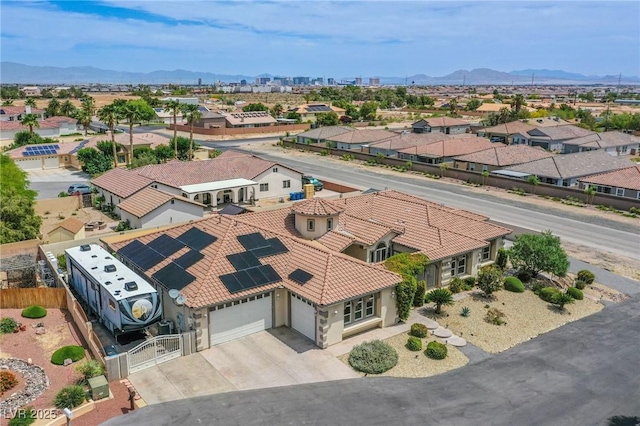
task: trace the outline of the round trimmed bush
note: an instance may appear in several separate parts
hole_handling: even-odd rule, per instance
[[[398,361],[398,355],[396,350],[390,345],[379,340],[372,341],[363,343],[354,347],[350,353],[348,359],[349,363],[355,370],[370,374],[380,374],[385,372],[394,367]]]
[[[37,305],[33,305],[23,309],[22,314],[21,312],[22,317],[33,319],[43,318],[47,315],[47,311],[44,307]]]
[[[13,333],[18,324],[16,320],[12,318],[8,317],[3,317],[0,321],[0,334],[4,334]]]
[[[510,276],[505,279],[504,284],[504,289],[508,291],[519,293],[525,292],[524,291],[524,286],[522,282],[516,277]]]
[[[546,302],[551,303],[556,295],[562,294],[561,293],[561,292],[558,288],[552,287],[546,287],[541,289],[539,293],[539,297]]]
[[[412,336],[408,338],[408,340],[406,346],[409,350],[414,351],[418,351],[422,350],[422,343],[421,339],[413,336]]]
[[[76,346],[72,345],[63,347],[54,352],[51,358],[51,362],[56,365],[63,365],[65,360],[66,359],[70,359],[75,362],[84,358],[85,356],[85,352],[84,348],[80,346]]]
[[[458,277],[453,277],[455,278],[452,278],[449,284],[448,289],[453,293],[459,293],[465,289],[465,283],[462,279]]]
[[[595,279],[595,276],[591,271],[587,270],[579,270],[577,274],[577,279],[581,281],[582,281],[588,285],[593,283]]]
[[[586,286],[587,284],[583,281],[579,280],[575,280],[574,284],[575,288],[580,289],[578,290],[583,290]]]
[[[577,300],[583,300],[584,296],[583,297],[583,293],[580,289],[573,287],[569,287],[566,292],[568,294],[572,297]]]
[[[72,409],[80,405],[85,401],[86,397],[85,390],[80,386],[74,385],[72,386],[68,386],[60,390],[56,395],[54,399],[54,404],[56,408],[63,409],[65,408]]]
[[[415,337],[422,338],[426,337],[428,334],[428,328],[423,324],[419,323],[415,323],[411,325],[410,335]]]
[[[424,353],[428,357],[432,359],[440,360],[446,358],[448,353],[446,345],[443,344],[436,341],[432,341],[427,344],[427,348]]]

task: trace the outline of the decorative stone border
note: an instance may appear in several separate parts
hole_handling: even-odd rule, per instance
[[[50,384],[49,380],[43,368],[39,366],[31,364],[21,359],[12,358],[0,359],[0,369],[13,371],[20,374],[26,383],[26,387],[23,391],[11,393],[9,397],[0,401],[0,412],[7,413],[31,403],[49,388]],[[7,393],[11,392],[10,389]]]

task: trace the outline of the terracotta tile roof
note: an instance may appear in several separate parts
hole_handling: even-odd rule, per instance
[[[17,115],[26,114],[26,106],[0,106],[0,115]],[[42,114],[46,111],[41,109],[31,107],[31,113],[36,114]]]
[[[64,155],[68,154],[77,147],[78,143],[69,142],[67,143],[55,143],[60,147],[57,151],[58,155]],[[6,152],[6,154],[10,156],[13,159],[26,158],[22,154],[26,149],[26,147],[31,146],[37,146],[35,145],[26,145]],[[42,144],[39,146],[49,146],[53,144],[49,143],[47,144]]]
[[[584,147],[604,149],[623,146],[640,145],[640,138],[632,135],[617,131],[612,131],[610,132],[598,133],[570,140],[564,142],[565,145],[576,145]]]
[[[483,103],[483,104],[475,110],[478,112],[498,112],[503,108],[505,108],[510,111],[510,105],[506,104],[487,103]]]
[[[297,134],[296,137],[308,138],[313,139],[326,139],[338,135],[349,132],[355,131],[355,129],[350,127],[342,126],[324,126]]]
[[[170,139],[164,136],[152,133],[135,133],[133,136],[133,143],[134,147],[142,145],[148,145],[152,148],[154,148],[161,144],[170,145]],[[124,150],[128,151],[130,140],[129,133],[116,133],[114,136],[116,143],[121,144]],[[103,134],[101,135],[90,138],[84,147],[97,147],[98,142],[105,141],[111,141],[111,134]]]
[[[77,120],[67,117],[52,117],[37,121],[39,122],[39,127],[34,126],[34,133],[38,129],[48,129],[59,128],[62,122],[77,122]],[[0,130],[29,130],[29,126],[23,126],[20,121],[0,121]]]
[[[510,122],[491,127],[484,128],[483,131],[487,133],[496,134],[512,135],[513,134],[521,134],[526,135],[528,131],[533,130],[535,127],[529,124],[519,121]],[[489,103],[484,105],[490,105]]]
[[[532,139],[539,139],[541,135],[548,138],[548,140],[561,140],[572,139],[595,135],[595,132],[572,125],[563,125],[565,126],[545,127],[536,128],[528,131],[528,133]]]
[[[370,129],[365,129],[361,130],[357,130],[340,134],[326,138],[328,140],[347,144],[366,143],[373,143],[396,136],[398,134],[386,130]]]
[[[415,147],[398,150],[398,152],[436,158],[445,157],[452,157],[471,153],[484,150],[492,147],[494,144],[487,139],[475,136],[473,137],[467,137],[443,140],[428,144]]]
[[[344,209],[322,198],[313,198],[302,201],[296,203],[291,207],[291,211],[298,214],[310,216],[331,216],[336,215],[343,211]]]
[[[461,126],[468,126],[471,124],[464,120],[459,119],[451,117],[431,117],[423,120],[427,123],[429,127],[440,127]]]
[[[124,169],[117,168],[108,171],[102,175],[92,180],[91,183],[95,186],[101,188],[122,198],[126,198],[130,196],[153,183],[153,180],[137,174],[135,172]]]
[[[317,304],[327,305],[374,292],[396,285],[401,279],[398,275],[375,265],[370,265],[343,254],[333,252],[317,244],[256,226],[251,218],[230,217],[221,215],[216,215],[199,221],[136,238],[146,244],[162,234],[176,237],[191,228],[197,228],[218,238],[215,242],[201,250],[204,258],[185,270],[197,278],[180,291],[187,297],[187,305],[194,308],[204,307],[242,298],[276,288],[281,285],[295,293]],[[277,237],[287,247],[288,252],[262,258],[260,263],[271,265],[282,278],[282,281],[231,294],[218,277],[236,271],[225,256],[246,251],[236,238],[240,235],[245,235],[259,231],[267,239]],[[298,267],[314,275],[306,284],[301,285],[289,279],[288,275]],[[143,273],[149,277],[176,258],[187,252],[187,249],[182,249]],[[124,240],[109,245],[118,251],[132,240]]]
[[[636,165],[634,166],[609,172],[586,177],[579,180],[580,182],[599,185],[635,190],[640,191],[640,165]]]
[[[146,187],[132,195],[118,205],[119,209],[129,213],[139,218],[144,216],[172,200],[178,200],[178,201],[196,205],[204,208],[204,205],[184,197],[162,191],[150,187]]]
[[[317,103],[313,104],[304,104],[293,108],[288,111],[299,113],[297,114],[314,114],[331,112],[331,111],[335,112],[339,115],[344,114],[345,110],[341,108],[330,105],[324,104]],[[310,110],[310,107],[315,107],[316,110]],[[323,106],[325,108],[320,110]]]
[[[326,233],[315,241],[319,243],[326,247],[330,250],[338,252],[341,252],[354,243],[355,239],[354,236],[339,232],[335,230],[333,230]]]
[[[464,155],[454,157],[456,160],[461,161],[503,167],[525,163],[556,155],[547,151],[540,147],[530,147],[526,145],[505,145],[501,143],[494,143],[492,148]]]
[[[554,156],[507,168],[506,170],[515,171],[555,179],[565,179],[581,177],[629,167],[633,164],[628,158],[618,157],[612,156],[601,150],[590,151]]]
[[[74,234],[78,233],[84,226],[83,222],[75,218],[71,217],[66,219],[62,222],[57,225],[53,230],[60,228],[62,228]]]
[[[449,135],[442,133],[415,133],[411,132],[398,135],[382,141],[369,144],[369,148],[374,148],[387,149],[397,151],[409,148],[418,146],[425,145],[449,139],[476,138],[475,135],[466,133],[457,135]]]

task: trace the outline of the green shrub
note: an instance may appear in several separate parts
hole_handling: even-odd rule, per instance
[[[70,359],[75,362],[84,358],[85,356],[85,351],[83,347],[79,346],[72,346],[63,347],[54,352],[51,358],[51,362],[56,365],[63,365],[65,360],[66,359]]]
[[[513,292],[521,293],[524,292],[524,287],[523,283],[517,278],[511,276],[506,278],[504,282],[504,286],[505,290]]]
[[[425,292],[426,294],[426,282],[423,280],[419,280],[421,281],[417,281],[417,285],[416,290],[414,297],[413,304],[414,307],[419,307],[423,306],[424,302]]]
[[[446,358],[448,353],[446,345],[443,344],[436,341],[432,341],[427,344],[427,348],[424,353],[428,357],[432,359],[440,360]]]
[[[65,408],[72,409],[82,404],[86,400],[86,395],[84,390],[82,386],[71,385],[73,386],[68,386],[60,390],[56,395],[54,399],[54,404],[56,408],[63,409]]]
[[[540,290],[547,287],[546,284],[538,280],[533,280],[530,285],[530,288],[534,294],[539,295]]]
[[[396,350],[388,344],[377,339],[372,341],[363,343],[354,347],[348,356],[349,363],[355,370],[370,374],[380,374],[387,371],[395,366],[398,360],[398,355]]]
[[[559,292],[552,297],[551,303],[557,305],[561,311],[562,310],[563,310],[565,305],[568,304],[572,304],[576,301],[575,300],[570,294],[566,293]]]
[[[502,325],[506,323],[503,318],[506,316],[503,312],[496,308],[490,308],[487,312],[485,316],[485,320],[490,323],[496,325]]]
[[[495,263],[496,266],[502,270],[506,268],[508,260],[508,251],[502,248],[501,247],[498,251]]]
[[[592,272],[588,270],[579,270],[577,274],[577,280],[583,281],[584,283],[588,285],[593,283],[595,279],[595,276]]]
[[[569,287],[566,292],[566,293],[572,297],[577,300],[583,300],[584,296],[582,291],[580,289],[573,287]]]
[[[428,329],[424,324],[419,323],[415,323],[411,325],[410,334],[412,336],[419,338],[425,338],[428,334],[429,330]]]
[[[453,278],[452,278],[449,284],[448,289],[453,293],[458,293],[464,290],[465,285],[464,281],[460,278],[459,277],[455,277]]]
[[[47,315],[47,311],[44,307],[37,305],[33,305],[23,309],[23,310],[21,314],[23,317],[33,319],[42,318],[46,316]]]
[[[471,276],[464,278],[464,284],[465,282],[464,289],[465,291],[472,290],[476,284],[476,277],[472,276]]]
[[[440,288],[429,291],[425,296],[425,303],[435,303],[436,306],[434,310],[436,314],[441,314],[441,306],[449,306],[454,304],[452,294],[448,289],[443,288]]]
[[[470,308],[466,306],[462,308],[461,311],[460,315],[464,317],[468,317],[470,314]]]
[[[92,359],[85,362],[81,364],[76,367],[76,371],[80,372],[84,377],[79,380],[80,384],[87,384],[89,379],[104,374],[104,369],[102,364],[96,360]]]
[[[422,349],[422,343],[421,339],[417,337],[413,336],[409,337],[407,342],[406,345],[407,349],[411,350],[412,351],[421,351]]]
[[[0,395],[16,386],[19,383],[14,373],[9,371],[3,370],[0,373]]]
[[[561,292],[558,288],[552,287],[545,287],[539,291],[539,297],[546,302],[551,303],[552,303],[553,298],[557,295],[562,293]]]
[[[530,271],[524,270],[518,270],[516,273],[516,277],[524,283],[526,283],[530,282],[533,277],[532,273]]]
[[[574,284],[575,288],[580,289],[578,290],[583,290],[586,286],[587,284],[583,281],[579,280],[575,280]]]
[[[18,324],[16,320],[12,318],[8,317],[3,317],[0,321],[0,333],[3,334],[13,333]]]
[[[36,411],[31,407],[27,407],[18,411],[17,411],[13,418],[9,421],[8,426],[28,426],[32,424],[36,421]]]

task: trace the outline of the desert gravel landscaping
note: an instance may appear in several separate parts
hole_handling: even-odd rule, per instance
[[[597,312],[603,309],[603,305],[591,299],[576,300],[574,304],[566,305],[564,311],[560,311],[557,307],[542,300],[532,292],[527,290],[523,293],[514,293],[502,290],[494,294],[493,299],[484,298],[480,291],[472,291],[464,298],[455,302],[454,305],[445,307],[441,315],[436,315],[432,307],[428,305],[421,309],[421,314],[434,319],[457,335],[464,338],[470,343],[490,353],[499,353],[528,340],[566,324]],[[498,309],[504,313],[506,324],[498,326],[485,321],[485,316],[488,309],[485,305]],[[460,312],[464,306],[469,307],[471,311],[469,317],[461,317]]]

